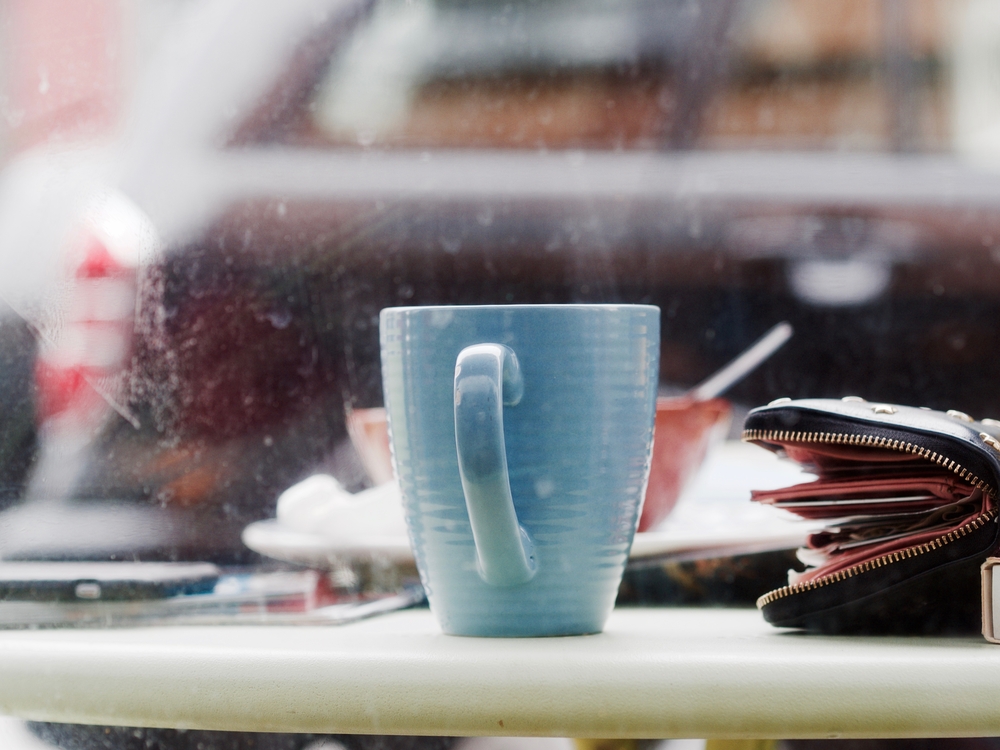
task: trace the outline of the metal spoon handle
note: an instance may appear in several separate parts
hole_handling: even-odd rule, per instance
[[[787,322],[781,322],[768,331],[762,338],[720,370],[690,390],[687,395],[694,401],[704,401],[720,395],[737,382],[746,376],[779,349],[793,335],[793,327]]]

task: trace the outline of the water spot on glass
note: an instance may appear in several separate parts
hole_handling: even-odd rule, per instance
[[[292,315],[290,311],[286,310],[280,310],[267,313],[266,317],[273,326],[278,329],[285,329],[290,323],[292,319]]]
[[[439,328],[444,328],[450,324],[454,315],[453,311],[445,309],[440,309],[431,311],[429,323],[432,327]]]
[[[535,481],[535,492],[537,497],[541,499],[546,499],[552,496],[556,489],[554,481],[549,478],[542,478]]]

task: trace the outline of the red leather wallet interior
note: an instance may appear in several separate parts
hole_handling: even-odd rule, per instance
[[[787,455],[818,477],[813,481],[775,490],[753,491],[752,499],[793,513],[803,518],[824,521],[825,529],[809,536],[806,548],[799,550],[799,558],[808,568],[802,573],[790,572],[790,584],[806,582],[881,556],[927,542],[963,525],[992,507],[992,500],[978,488],[944,468],[899,452],[852,446],[781,444]]]

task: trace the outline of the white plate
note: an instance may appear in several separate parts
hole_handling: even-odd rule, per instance
[[[786,512],[749,502],[750,489],[770,489],[808,480],[794,464],[781,461],[763,449],[733,441],[716,447],[670,516],[655,530],[636,534],[629,560],[658,558],[695,559],[802,547],[808,534],[820,527],[817,523],[800,521]],[[353,561],[380,559],[399,564],[413,564],[413,556],[398,513],[388,485],[353,496],[341,492],[341,501],[330,503],[326,498],[335,487],[328,478],[315,483],[310,495],[300,484],[279,499],[278,519],[257,522],[244,529],[243,540],[249,548],[272,558],[322,569]],[[363,512],[363,508],[376,509],[376,513]],[[323,528],[327,533],[310,531]]]
[[[406,535],[361,537],[345,541],[333,540],[323,535],[307,533],[286,528],[276,518],[252,523],[244,529],[242,537],[245,544],[253,550],[269,557],[318,569],[329,569],[348,561],[372,559],[382,559],[398,564],[413,564],[413,555]]]
[[[250,524],[243,532],[243,541],[249,548],[268,557],[321,570],[333,568],[346,562],[372,560],[384,560],[401,565],[414,565],[414,558],[406,536],[358,538],[344,543],[318,535],[286,529],[275,518]],[[691,559],[795,548],[801,546],[809,529],[793,529],[750,538],[718,534],[713,536],[708,534],[699,539],[687,535],[681,536],[665,531],[642,532],[636,533],[629,560],[655,559],[661,557]]]

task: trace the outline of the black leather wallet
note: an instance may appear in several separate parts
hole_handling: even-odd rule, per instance
[[[998,497],[1000,487],[1000,420],[975,420],[964,413],[868,402],[851,396],[842,400],[779,400],[748,413],[742,439],[785,455],[800,464],[816,478],[786,489],[755,491],[752,498],[822,524],[798,555],[806,569],[789,572],[789,584],[763,595],[756,603],[771,624],[828,633],[915,633],[978,632],[981,626],[980,565],[999,546]]]

